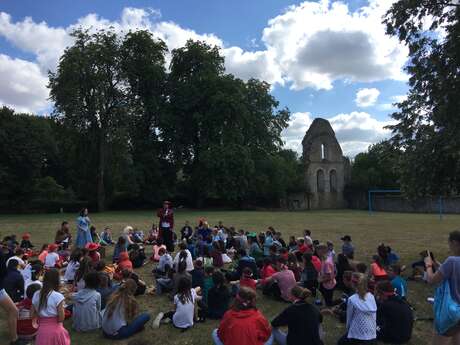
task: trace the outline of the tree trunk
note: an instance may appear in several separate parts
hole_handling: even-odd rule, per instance
[[[105,195],[104,177],[106,153],[105,146],[105,137],[104,132],[102,129],[99,138],[99,158],[97,174],[97,201],[98,211],[101,212],[105,210],[105,202],[106,204]]]

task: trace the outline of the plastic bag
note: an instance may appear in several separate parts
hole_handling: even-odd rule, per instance
[[[441,335],[445,334],[453,327],[457,325],[460,321],[460,305],[452,298],[451,294],[449,281],[446,278],[442,283],[436,290],[434,305],[434,309],[435,319],[434,323],[436,331]]]

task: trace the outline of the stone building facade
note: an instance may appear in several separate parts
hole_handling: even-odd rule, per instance
[[[330,124],[327,120],[320,118],[316,118],[311,125],[302,141],[303,153],[302,157],[305,167],[305,193],[299,193],[289,196],[286,206],[291,209],[323,209],[346,208],[346,203],[344,197],[344,187],[350,177],[350,163],[348,158],[344,157],[340,145]]]

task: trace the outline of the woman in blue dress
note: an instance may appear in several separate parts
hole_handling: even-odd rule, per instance
[[[84,248],[85,247],[87,243],[91,243],[92,239],[90,231],[90,220],[88,216],[88,211],[86,208],[81,211],[79,216],[77,219],[77,231],[76,246],[80,248]]]

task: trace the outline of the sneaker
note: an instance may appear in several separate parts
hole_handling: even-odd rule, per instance
[[[316,299],[315,301],[315,305],[320,306],[322,305],[322,300],[320,299]]]
[[[164,313],[160,312],[157,316],[153,321],[152,326],[152,328],[158,329],[160,326],[161,321],[164,315]]]

